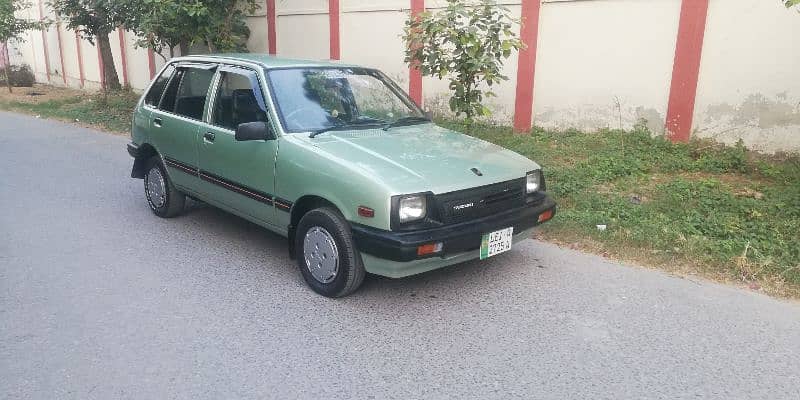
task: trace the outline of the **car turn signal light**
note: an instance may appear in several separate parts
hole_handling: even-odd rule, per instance
[[[374,216],[374,210],[368,207],[364,206],[359,206],[358,209],[358,215],[362,217],[369,218],[373,218]]]
[[[431,243],[418,246],[417,252],[418,256],[422,256],[435,253],[441,252],[443,245],[440,241],[437,243]]]
[[[546,221],[552,218],[553,214],[553,210],[551,209],[545,211],[538,216],[538,222],[541,223]]]

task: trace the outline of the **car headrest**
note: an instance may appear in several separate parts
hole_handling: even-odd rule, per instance
[[[236,89],[232,91],[233,121],[235,125],[246,122],[261,121],[266,121],[266,117],[264,112],[260,108],[252,90],[248,89]]]

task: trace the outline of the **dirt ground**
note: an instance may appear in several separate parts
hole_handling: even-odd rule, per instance
[[[50,100],[58,100],[66,98],[73,98],[77,96],[91,95],[91,92],[76,89],[59,87],[41,84],[37,84],[32,87],[14,87],[12,93],[8,93],[7,87],[0,87],[0,100],[9,102],[14,101],[32,104]]]

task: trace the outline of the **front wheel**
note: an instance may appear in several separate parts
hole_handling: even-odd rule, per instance
[[[169,218],[178,215],[183,211],[185,203],[185,195],[179,191],[173,186],[159,157],[156,156],[150,159],[144,178],[144,186],[146,198],[153,213],[162,218]]]
[[[302,276],[310,287],[319,294],[328,297],[343,297],[353,292],[361,286],[365,276],[365,270],[359,253],[355,246],[348,223],[338,211],[327,207],[323,207],[311,211],[304,215],[298,225],[295,238],[296,257]]]

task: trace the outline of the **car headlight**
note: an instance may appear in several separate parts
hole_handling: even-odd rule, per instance
[[[540,189],[541,185],[541,170],[536,170],[529,172],[526,176],[526,193],[528,194],[533,193]]]
[[[400,197],[398,204],[398,219],[400,223],[404,223],[425,218],[427,208],[425,195],[408,195],[410,196]]]

